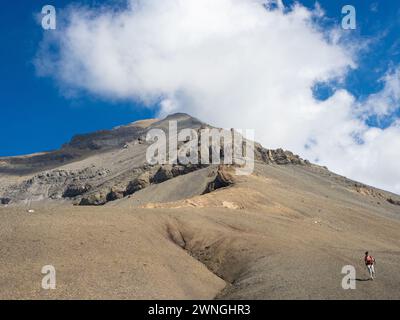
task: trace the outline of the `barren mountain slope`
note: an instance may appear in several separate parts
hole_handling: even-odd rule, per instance
[[[83,156],[77,160],[45,170],[44,173],[24,173],[21,177],[10,169],[9,158],[4,160],[2,175],[0,178],[5,191],[11,185],[17,186],[13,194],[23,200],[24,194],[29,196],[30,188],[21,193],[17,189],[33,176],[44,175],[44,179],[35,182],[35,200],[28,205],[35,212],[27,213],[28,203],[22,201],[0,206],[0,298],[123,298],[123,299],[206,299],[206,298],[251,299],[319,298],[318,299],[400,299],[400,197],[335,175],[324,168],[309,164],[284,151],[265,152],[259,149],[254,173],[251,176],[235,176],[235,167],[219,166],[193,168],[172,176],[173,169],[168,167],[147,168],[140,161],[143,160],[143,152],[135,152],[146,145],[134,142],[135,149],[125,148],[126,143]],[[48,172],[75,172],[78,175],[67,182],[59,180],[59,189],[68,187],[74,178],[79,178],[79,171],[93,164],[95,170],[111,170],[103,176],[97,173],[93,177],[85,171],[82,176],[94,186],[77,197],[113,187],[117,180],[123,187],[135,192],[105,202],[103,206],[72,206],[76,199],[65,197],[45,199],[51,184],[46,182]],[[40,288],[42,265],[54,265],[57,271],[57,290],[47,291]],[[341,286],[343,265],[355,265],[357,272],[356,290],[343,290]],[[362,261],[364,251],[369,250],[377,259],[377,279],[374,281],[362,281],[368,277]],[[140,174],[152,172],[154,178],[138,190],[136,187],[143,181],[130,171],[139,167]],[[184,116],[182,119],[198,126],[198,123]],[[168,179],[159,178],[171,174]],[[27,164],[19,164],[19,169]]]

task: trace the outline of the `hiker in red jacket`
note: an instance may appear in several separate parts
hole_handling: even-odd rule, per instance
[[[371,280],[374,280],[375,274],[375,270],[374,266],[375,262],[375,258],[370,255],[369,256],[368,250],[366,253],[365,251],[365,256],[364,260],[370,276]]]

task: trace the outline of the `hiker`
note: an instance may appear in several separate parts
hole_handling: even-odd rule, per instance
[[[364,260],[370,276],[371,280],[374,280],[375,272],[374,263],[375,265],[375,258],[370,255],[369,256],[368,250],[366,253],[365,251],[365,256]]]

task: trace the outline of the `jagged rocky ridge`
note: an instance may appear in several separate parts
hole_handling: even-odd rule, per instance
[[[60,169],[49,170],[35,175],[31,178],[18,184],[9,186],[0,198],[2,204],[8,204],[14,202],[26,201],[30,200],[35,201],[46,199],[59,200],[71,200],[74,204],[85,205],[101,205],[130,195],[152,184],[157,184],[173,178],[182,175],[195,171],[207,165],[195,165],[191,164],[187,165],[178,164],[170,165],[159,165],[151,166],[147,164],[139,166],[133,166],[131,170],[121,173],[120,176],[114,176],[112,172],[108,169],[102,168],[99,169],[90,167],[77,171]],[[268,150],[257,148],[258,158],[267,163],[284,164],[305,164],[307,163],[291,153],[280,150]],[[220,177],[217,172],[215,184],[211,186],[209,191],[225,186],[221,181]]]

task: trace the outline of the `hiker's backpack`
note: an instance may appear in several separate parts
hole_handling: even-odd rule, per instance
[[[366,264],[368,265],[372,265],[374,263],[375,259],[371,256],[370,255],[366,257]]]

